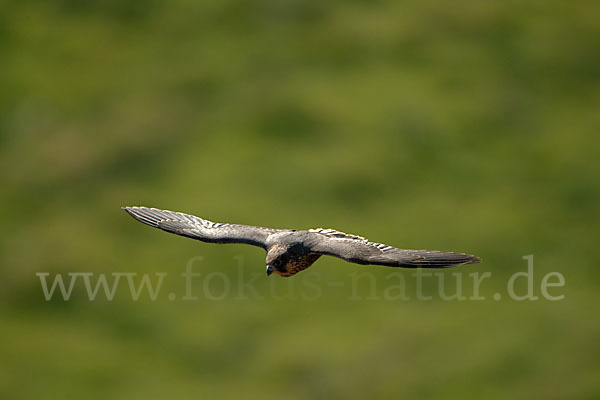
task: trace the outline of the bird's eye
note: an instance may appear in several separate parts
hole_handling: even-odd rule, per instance
[[[276,267],[280,267],[282,265],[282,261],[279,259],[277,259],[273,261],[273,265]]]

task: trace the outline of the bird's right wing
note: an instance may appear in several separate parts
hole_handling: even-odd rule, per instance
[[[123,209],[135,219],[143,223],[162,230],[206,242],[215,243],[243,243],[265,248],[268,237],[272,234],[287,230],[274,229],[255,226],[221,223],[215,223],[192,215],[165,210],[143,207],[123,207]]]

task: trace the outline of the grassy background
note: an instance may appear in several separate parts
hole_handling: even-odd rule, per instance
[[[591,399],[600,396],[599,266],[596,257],[599,233],[600,168],[596,159],[600,143],[600,5],[592,2],[373,1],[283,2],[227,0],[189,1],[5,1],[0,4],[0,206],[3,228],[0,232],[0,398],[252,398],[261,399],[356,398],[489,399],[572,398]],[[141,226],[118,209],[124,205],[145,205],[189,212],[216,221],[299,228],[332,227],[401,247],[465,251],[483,257],[483,265],[461,267],[462,273],[492,272],[481,290],[487,301],[427,301],[351,300],[351,273],[372,271],[379,295],[388,285],[389,269],[354,266],[335,259],[321,259],[315,267],[320,295],[314,300],[275,297],[273,293],[302,292],[304,279],[263,278],[264,252],[247,246],[208,246]],[[82,285],[76,285],[71,301],[45,301],[36,272],[65,273],[78,271],[110,274],[114,272],[169,273],[157,300],[132,300],[126,287],[121,285],[113,301],[88,301]],[[236,256],[242,256],[245,277],[260,273],[254,285],[262,298],[210,300],[201,295],[202,278],[194,286],[198,301],[168,301],[167,292],[185,293],[180,275],[191,256],[205,257],[193,267],[200,273],[222,272],[232,280],[232,294],[239,288]],[[544,273],[559,271],[567,284],[550,292],[566,295],[563,301],[492,301],[492,293],[505,291],[509,276],[526,268],[523,255],[535,255],[535,295]],[[415,284],[405,270],[409,296]],[[343,288],[329,287],[331,281],[344,281]]]

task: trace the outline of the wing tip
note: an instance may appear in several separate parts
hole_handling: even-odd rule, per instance
[[[481,263],[482,261],[482,259],[480,257],[472,255],[467,254],[468,258],[469,256],[469,262],[468,260],[467,264],[474,264]]]
[[[432,268],[450,268],[470,264],[476,264],[482,261],[480,257],[469,254],[462,253],[431,251],[426,251],[425,256],[421,257],[417,260],[411,262],[411,267]]]
[[[139,212],[149,208],[141,206],[140,206],[125,206],[121,207],[121,209],[126,212],[130,215],[134,216],[134,215],[139,213]]]
[[[162,211],[160,210],[146,207],[142,206],[125,206],[120,208],[128,213],[132,217],[136,220],[143,223],[153,227],[158,227],[158,222],[161,220],[156,215],[152,215],[152,211]]]
[[[128,212],[132,210],[159,210],[159,209],[142,206],[122,206],[121,209]]]
[[[134,213],[138,210],[140,210],[149,209],[149,208],[142,206],[122,206],[121,209],[129,214]]]
[[[457,253],[457,255],[463,256],[461,259],[457,260],[458,262],[448,264],[447,267],[453,267],[463,265],[472,264],[476,264],[481,263],[482,259],[479,257],[474,255],[463,253]]]

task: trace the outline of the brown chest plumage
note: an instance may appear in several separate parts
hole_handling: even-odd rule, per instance
[[[285,272],[281,272],[280,275],[286,277],[294,275],[299,272],[307,268],[313,264],[321,255],[313,253],[307,253],[309,254],[302,255],[295,257],[290,258],[289,262],[285,265]]]

